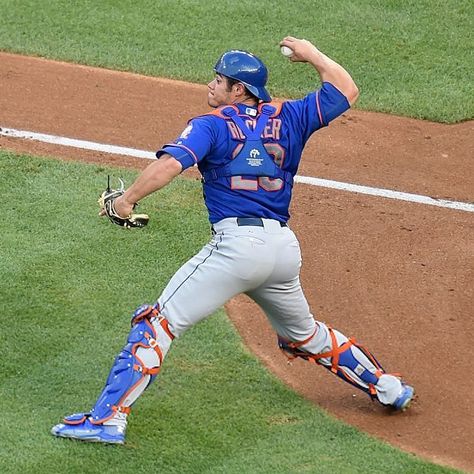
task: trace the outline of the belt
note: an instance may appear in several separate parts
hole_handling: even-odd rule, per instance
[[[238,217],[237,220],[237,225],[240,226],[255,226],[264,227],[264,224],[262,218],[254,217]],[[281,222],[282,221],[279,222],[281,227],[286,227],[288,226],[286,222]]]

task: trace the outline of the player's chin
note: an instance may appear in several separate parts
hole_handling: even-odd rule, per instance
[[[215,99],[213,95],[209,94],[208,95],[208,105],[213,108],[215,108],[219,106],[219,104],[217,100]]]

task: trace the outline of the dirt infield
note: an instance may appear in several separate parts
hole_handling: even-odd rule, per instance
[[[400,372],[417,389],[418,399],[410,411],[394,416],[323,369],[297,360],[290,367],[276,347],[276,339],[259,309],[243,296],[227,304],[229,315],[250,348],[267,367],[297,391],[340,418],[399,447],[437,462],[474,471],[473,424],[474,388],[472,369],[474,326],[474,214],[297,184],[290,224],[301,240],[304,261],[301,281],[315,316],[354,337],[373,351],[388,371]],[[188,118],[206,111],[206,87],[0,53],[0,126],[69,137],[153,151],[182,132]],[[474,162],[472,154],[473,121],[450,126],[352,110],[312,137],[304,153],[300,174],[472,203],[474,187]],[[0,148],[43,155],[143,168],[149,161],[103,154],[0,136]]]

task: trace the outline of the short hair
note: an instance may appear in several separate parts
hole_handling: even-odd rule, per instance
[[[260,99],[250,92],[246,86],[240,81],[236,79],[227,76],[223,76],[227,81],[227,91],[231,91],[233,85],[240,83],[244,86],[246,93],[249,97],[254,99],[257,103],[261,100]]]

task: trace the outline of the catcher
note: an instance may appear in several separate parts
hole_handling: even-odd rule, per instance
[[[266,89],[267,69],[259,58],[245,51],[233,50],[225,52],[214,66],[215,76],[208,86],[208,104],[213,110],[208,114],[192,119],[180,136],[172,143],[164,145],[157,153],[158,160],[149,165],[128,190],[106,190],[101,199],[102,211],[113,223],[126,227],[141,227],[148,222],[148,217],[132,213],[138,201],[168,184],[185,169],[197,164],[203,178],[204,198],[213,232],[211,241],[177,271],[154,304],[141,306],[134,312],[126,344],[115,360],[103,390],[91,410],[66,417],[62,423],[53,427],[52,435],[105,443],[124,443],[127,421],[132,405],[157,376],[174,339],[205,318],[235,295],[245,293],[263,309],[278,336],[278,345],[291,358],[299,357],[322,366],[392,410],[403,411],[409,406],[415,391],[397,376],[387,373],[370,352],[342,333],[315,319],[311,313],[300,283],[301,254],[298,240],[288,224],[293,182],[305,144],[311,135],[347,110],[358,99],[358,89],[347,71],[320,51],[309,41],[287,37],[280,43],[291,50],[290,61],[309,63],[319,75],[322,86],[299,100],[274,103]]]

